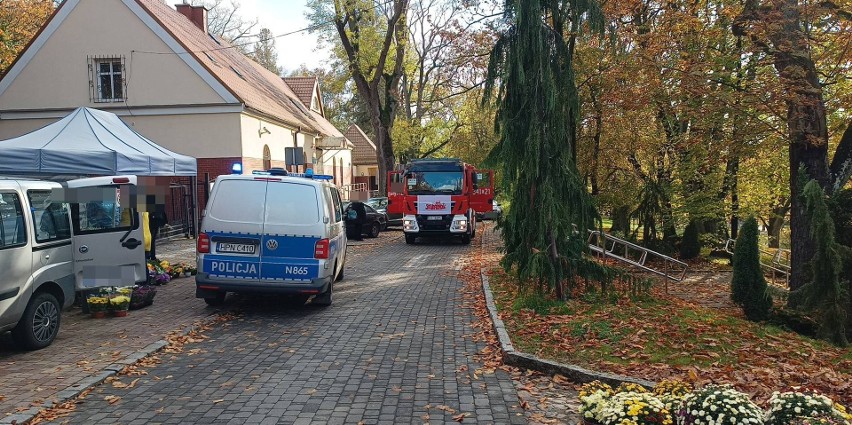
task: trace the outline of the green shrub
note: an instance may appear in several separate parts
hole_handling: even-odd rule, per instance
[[[691,259],[696,257],[700,254],[701,244],[699,238],[698,226],[692,219],[685,228],[680,246],[680,255],[681,259]]]
[[[733,259],[733,275],[731,283],[731,299],[742,308],[747,318],[753,321],[767,320],[772,304],[772,299],[767,290],[767,284],[761,269],[758,244],[758,231],[757,222],[754,217],[750,217],[745,222],[741,229],[735,245],[735,253]]]
[[[800,305],[807,311],[813,313],[819,325],[818,336],[841,346],[848,345],[847,328],[847,321],[852,308],[845,282],[841,278],[843,261],[841,245],[835,241],[835,225],[823,190],[815,180],[811,180],[804,187],[802,193],[805,209],[811,225],[811,236],[816,242],[816,250],[808,265],[810,274],[808,282],[792,294]]]

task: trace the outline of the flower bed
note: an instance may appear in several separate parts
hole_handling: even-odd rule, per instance
[[[775,425],[788,424],[851,424],[852,415],[848,414],[846,408],[826,396],[813,391],[794,388],[790,391],[774,394],[765,410],[750,400],[749,396],[727,385],[710,384],[693,391],[688,384],[674,381],[664,381],[657,385],[652,393],[638,386],[622,386],[615,390],[605,384],[596,381],[585,385],[580,390],[580,413],[587,424],[615,425],[676,424],[683,425],[697,425],[714,424],[718,425],[755,424]]]

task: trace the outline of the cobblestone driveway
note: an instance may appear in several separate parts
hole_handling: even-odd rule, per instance
[[[470,340],[472,314],[462,306],[461,283],[455,278],[459,265],[457,259],[473,247],[452,243],[406,246],[400,232],[389,232],[373,245],[369,239],[350,248],[345,280],[336,287],[334,305],[324,309],[311,306],[286,306],[277,299],[230,297],[226,303],[240,312],[236,318],[207,332],[209,339],[186,347],[184,354],[162,355],[163,363],[150,369],[130,391],[103,384],[86,397],[71,416],[58,420],[74,423],[236,423],[268,424],[281,423],[452,423],[463,418],[463,423],[525,423],[513,382],[506,373],[474,374],[479,365],[471,358],[482,346]]]

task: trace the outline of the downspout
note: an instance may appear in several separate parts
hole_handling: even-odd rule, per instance
[[[302,127],[298,125],[296,129],[293,133],[293,145],[294,149],[298,147],[297,137],[302,131]],[[298,165],[294,165],[295,170],[290,170],[294,172],[299,172],[298,167]],[[294,160],[295,158],[295,153],[294,155]]]

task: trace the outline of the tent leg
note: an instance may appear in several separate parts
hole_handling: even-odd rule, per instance
[[[192,199],[191,213],[192,217],[192,234],[194,239],[197,239],[198,235],[198,226],[199,222],[198,211],[198,189],[197,176],[190,176],[190,184]]]

